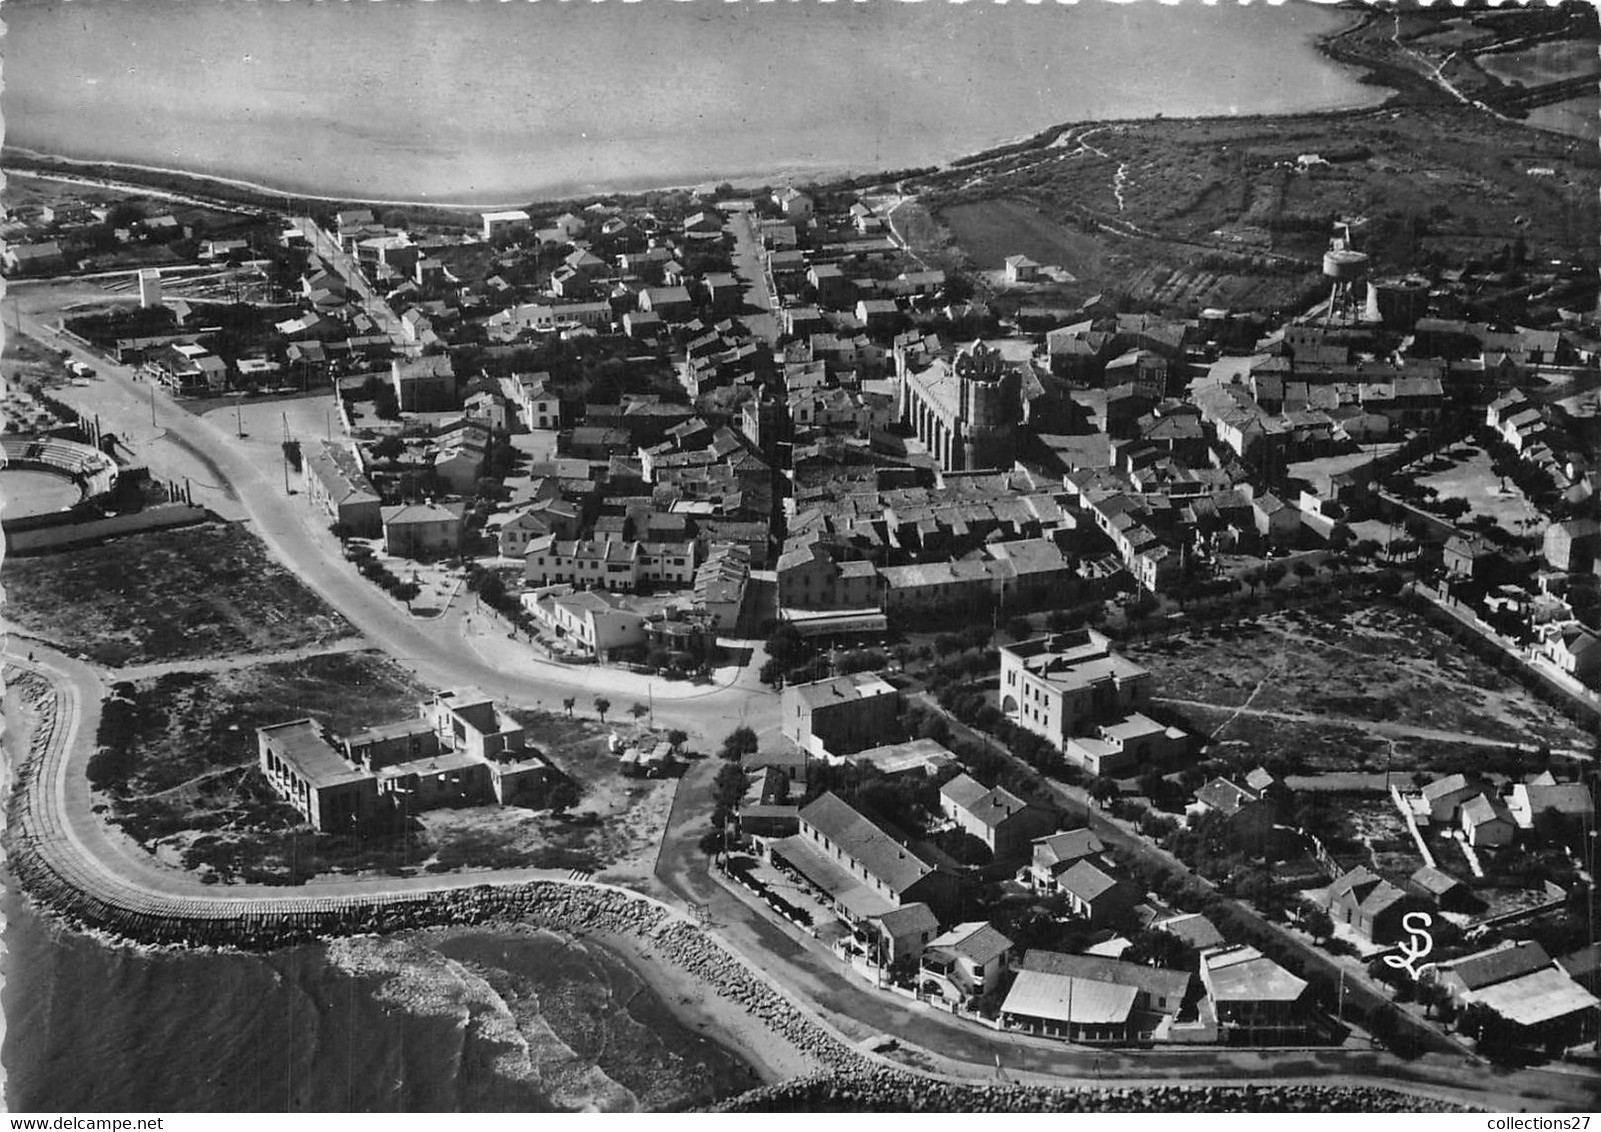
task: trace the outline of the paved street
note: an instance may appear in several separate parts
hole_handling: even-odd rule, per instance
[[[755,212],[735,212],[728,218],[727,227],[736,240],[733,258],[735,273],[746,284],[745,301],[746,308],[755,308],[759,313],[747,312],[740,317],[752,334],[764,340],[770,346],[775,345],[782,331],[776,315],[777,306],[768,285],[759,241],[755,233]]]

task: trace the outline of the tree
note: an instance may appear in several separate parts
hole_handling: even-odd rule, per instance
[[[646,703],[635,701],[628,710],[636,720],[645,716],[649,713],[650,709]]]
[[[1072,627],[1072,618],[1065,610],[1053,609],[1046,614],[1046,627],[1053,634],[1063,633]]]
[[[559,814],[577,804],[580,798],[580,791],[572,779],[562,778],[551,786],[546,797],[547,807],[554,813]]]
[[[374,407],[376,415],[382,420],[401,420],[401,410],[397,396],[392,388],[387,385],[381,385],[373,396]]]
[[[1006,631],[1011,638],[1018,641],[1024,640],[1033,634],[1033,627],[1027,618],[1022,616],[1012,616],[1006,623]]]
[[[753,729],[747,726],[741,726],[726,736],[721,749],[721,757],[736,762],[746,755],[756,753],[758,746],[758,738]]]
[[[1333,935],[1334,925],[1332,918],[1326,910],[1314,904],[1307,904],[1301,911],[1301,925],[1316,941],[1321,942]]]
[[[687,733],[680,729],[670,729],[667,734],[667,740],[674,750],[682,750],[687,743],[689,737]]]
[[[562,704],[567,716],[571,719],[576,703],[576,697],[568,697],[563,699]]]
[[[602,723],[604,723],[606,714],[610,709],[612,705],[610,700],[603,696],[598,696],[594,698],[593,704]]]
[[[1294,571],[1298,578],[1304,581],[1313,577],[1317,572],[1317,568],[1305,559],[1297,561],[1294,567]]]
[[[408,580],[399,583],[391,590],[394,596],[405,603],[409,612],[413,600],[420,595],[421,587],[416,583]]]
[[[397,435],[386,435],[374,443],[372,447],[372,454],[375,459],[387,461],[393,461],[398,459],[405,453],[405,446],[401,438]]]

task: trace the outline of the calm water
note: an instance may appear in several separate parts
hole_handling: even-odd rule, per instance
[[[941,161],[1063,121],[1103,117],[1277,112],[1366,104],[1383,96],[1318,55],[1311,43],[1346,17],[1313,4],[1074,4],[737,2],[556,3],[393,0],[375,3],[6,0],[6,143],[46,152],[184,169],[306,191],[382,198],[509,202],[594,188],[630,188],[774,174],[883,169]]]
[[[616,957],[544,934],[513,931],[435,932],[294,948],[265,956],[143,953],[57,930],[8,893],[4,992],[6,1101],[11,1111],[527,1111],[671,1109],[710,1103],[756,1085],[754,1073],[733,1055],[676,1022],[657,998]]]

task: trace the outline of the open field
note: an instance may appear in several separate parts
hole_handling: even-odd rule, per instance
[[[1598,65],[1596,43],[1570,40],[1555,40],[1536,43],[1516,52],[1498,52],[1475,56],[1475,62],[1484,72],[1507,83],[1518,83],[1532,87],[1594,72]]]
[[[983,270],[1000,269],[1009,255],[1023,254],[1043,265],[1061,266],[1076,275],[1097,273],[1101,270],[1102,248],[1094,237],[1058,224],[1023,202],[1006,197],[952,207],[939,215],[939,220],[950,229],[955,240],[966,250],[975,266]]]
[[[1447,105],[1274,119],[1146,120],[1081,127],[1086,144],[1076,148],[1041,142],[918,179],[909,187],[953,228],[966,227],[963,243],[975,257],[995,255],[997,239],[1022,239],[1019,217],[1031,213],[1075,237],[1093,231],[1104,274],[1066,262],[1088,292],[1107,288],[1177,297],[1183,303],[1261,307],[1302,300],[1314,280],[1330,236],[1329,217],[1362,218],[1352,231],[1358,248],[1371,254],[1377,275],[1415,270],[1427,262],[1493,257],[1517,231],[1534,261],[1565,257],[1596,242],[1601,222],[1590,185],[1601,160],[1591,147]],[[1298,168],[1301,155],[1316,155],[1324,163]],[[957,212],[970,205],[986,205],[989,211]],[[1529,175],[1534,167],[1553,170],[1551,175]]]
[[[176,530],[133,535],[81,549],[31,558],[8,558],[5,564],[6,614],[11,622],[71,653],[110,666],[300,648],[352,635],[351,626],[269,556],[262,543],[241,526],[219,523]]]
[[[1234,624],[1194,630],[1127,648],[1129,657],[1153,670],[1159,704],[1184,717],[1190,728],[1215,739],[1214,755],[1259,759],[1276,755],[1309,772],[1359,769],[1438,772],[1448,767],[1485,765],[1508,757],[1505,747],[1519,744],[1562,749],[1586,746],[1585,732],[1516,684],[1466,652],[1425,621],[1398,606],[1359,607],[1342,605],[1320,610],[1285,611]]]

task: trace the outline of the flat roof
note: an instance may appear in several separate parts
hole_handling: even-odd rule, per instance
[[[482,760],[464,753],[443,751],[436,755],[388,765],[374,773],[381,779],[390,779],[411,774],[425,775],[432,774],[443,774],[485,765]]]
[[[354,769],[328,741],[317,723],[309,718],[258,728],[258,734],[264,736],[270,748],[314,789],[318,789],[362,781],[370,777],[366,772]]]
[[[1242,945],[1237,947],[1205,953],[1202,957],[1203,968],[1209,973],[1213,997],[1219,1001],[1294,1001],[1300,998],[1308,984],[1285,969],[1253,947]]]

